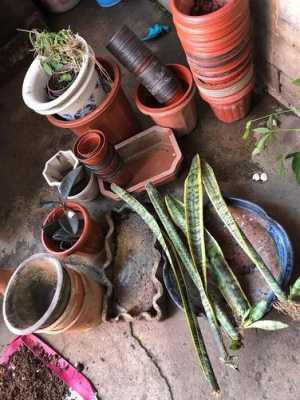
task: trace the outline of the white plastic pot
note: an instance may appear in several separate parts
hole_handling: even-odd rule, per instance
[[[91,172],[89,181],[86,187],[79,193],[73,196],[69,196],[67,199],[70,201],[74,201],[87,202],[91,201],[97,198],[99,194],[99,187],[96,179],[94,173],[93,175]]]
[[[75,80],[72,84],[62,95],[55,99],[50,101],[47,94],[46,88],[49,77],[44,71],[40,63],[40,59],[36,57],[29,68],[24,78],[22,92],[23,100],[28,107],[40,114],[45,115],[50,115],[57,114],[70,120],[82,117],[98,106],[106,95],[99,81],[98,74],[95,65],[95,57],[84,39],[78,36],[84,47],[84,52],[82,66]]]
[[[71,150],[65,151],[59,151],[45,163],[45,166],[43,171],[43,175],[49,186],[59,188],[67,170],[74,169],[79,165],[79,161]]]

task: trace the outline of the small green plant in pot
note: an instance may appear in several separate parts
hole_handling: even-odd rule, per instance
[[[290,107],[286,109],[276,109],[273,113],[248,121],[243,132],[243,139],[248,140],[253,133],[258,137],[254,148],[252,154],[253,157],[260,154],[267,149],[270,145],[276,141],[281,134],[300,133],[300,128],[292,129],[282,127],[281,124],[280,117],[285,114],[292,113],[299,113],[300,110],[294,107]],[[277,160],[279,163],[281,176],[286,174],[286,168],[285,161],[291,159],[292,161],[292,168],[298,185],[300,185],[300,151],[296,151],[288,154],[281,152],[277,155]],[[294,85],[300,86],[300,78],[293,81]]]
[[[105,98],[107,94],[111,89],[111,78],[105,69],[96,59],[93,50],[83,38],[68,28],[55,32],[33,30],[27,31],[32,45],[32,51],[36,57],[25,75],[22,92],[24,102],[30,108],[42,115],[50,115],[57,114],[64,119],[69,120],[79,119],[94,110]]]
[[[84,50],[82,42],[78,38],[70,29],[63,29],[56,33],[56,32],[39,31],[34,29],[35,30],[29,31],[29,37],[35,54],[40,58],[42,67],[47,75],[49,75],[49,79],[47,87],[48,94],[50,99],[58,97],[68,88],[77,76],[82,65]]]

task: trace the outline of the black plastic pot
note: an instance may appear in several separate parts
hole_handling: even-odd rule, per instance
[[[159,103],[166,104],[171,103],[173,99],[177,97],[182,90],[182,87],[180,81],[170,69],[160,62],[160,61],[142,41],[125,25],[124,25],[111,39],[107,46],[107,48],[123,65],[126,68],[131,72],[135,74],[144,87],[154,96]]]

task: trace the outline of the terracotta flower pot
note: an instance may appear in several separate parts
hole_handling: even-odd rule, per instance
[[[98,283],[91,280],[85,275],[77,272],[69,268],[65,268],[70,278],[71,284],[71,291],[68,304],[64,312],[54,323],[46,328],[38,332],[53,335],[59,334],[68,331],[82,331],[90,329],[100,324],[102,319],[101,317],[103,294],[103,288]]]
[[[8,283],[5,293],[3,305],[3,312],[5,324],[11,332],[17,335],[27,335],[52,324],[65,311],[70,295],[70,280],[59,260],[51,255],[43,253],[39,253],[32,256],[22,262],[14,272]]]
[[[174,74],[163,64],[159,60],[143,42],[125,25],[110,39],[107,48],[130,72],[134,73],[139,80],[155,98],[159,103],[163,104],[171,102],[181,90],[180,82]]]
[[[178,77],[182,81],[182,85],[185,89],[183,95],[177,98],[171,105],[165,106],[158,104],[148,91],[141,85],[138,87],[136,95],[136,104],[138,108],[142,113],[150,116],[157,125],[174,129],[177,137],[190,133],[195,127],[197,123],[197,111],[195,98],[196,90],[193,80],[192,74],[188,67],[181,65],[173,64],[175,65],[167,65]]]
[[[112,88],[104,100],[96,109],[85,116],[77,120],[67,121],[60,118],[56,115],[48,116],[49,122],[58,127],[72,130],[77,136],[81,136],[90,129],[99,129],[104,131],[109,135],[109,139],[112,144],[116,144],[130,137],[139,131],[139,125],[126,96],[125,95],[121,86],[121,74],[119,66],[110,60],[97,57],[98,61],[105,67],[112,79],[113,83]]]
[[[0,295],[3,295],[6,289],[8,282],[14,271],[15,270],[11,269],[0,268]]]
[[[78,138],[74,146],[74,153],[78,159],[90,169],[95,175],[108,182],[113,182],[119,185],[126,185],[131,178],[131,174],[112,144],[109,143],[106,136],[103,132],[95,130],[90,130],[84,135]]]
[[[251,103],[252,92],[255,85],[255,79],[253,78],[246,87],[245,87],[239,92],[227,97],[223,97],[219,99],[206,96],[202,94],[202,98],[209,103],[214,113],[218,119],[224,122],[229,123],[242,119],[246,117],[250,109]]]
[[[103,235],[101,227],[98,223],[91,219],[86,209],[77,203],[68,201],[64,203],[64,208],[62,207],[56,208],[49,213],[44,222],[43,226],[58,219],[64,213],[64,209],[66,208],[78,213],[82,216],[84,223],[81,235],[75,244],[67,250],[61,250],[58,245],[58,243],[47,236],[43,229],[41,238],[44,246],[48,252],[55,256],[64,257],[76,253],[86,255],[98,253],[103,246]]]

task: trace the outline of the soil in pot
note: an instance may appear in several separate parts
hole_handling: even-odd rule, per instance
[[[4,400],[14,399],[15,400],[33,400],[37,399],[58,400],[64,400],[71,394],[66,384],[51,372],[47,367],[45,363],[50,361],[55,362],[55,359],[49,360],[49,356],[47,353],[47,361],[46,358],[44,363],[41,359],[36,358],[30,350],[23,346],[20,350],[13,354],[6,365],[0,365],[0,398]]]
[[[224,6],[226,4],[227,0],[194,0],[194,5],[192,6],[191,13],[192,16],[199,16],[209,14],[218,10]]]

